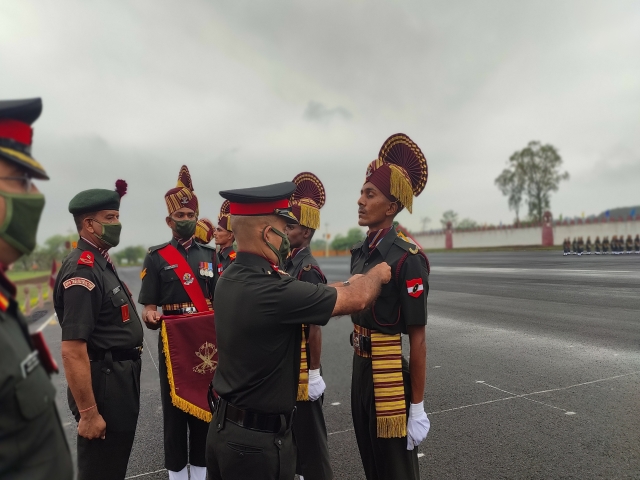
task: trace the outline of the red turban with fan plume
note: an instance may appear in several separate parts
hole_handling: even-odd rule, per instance
[[[218,225],[228,231],[232,231],[230,219],[230,200],[225,200],[221,206],[220,211],[218,218]]]
[[[324,206],[326,199],[326,193],[323,185],[317,176],[309,172],[304,172],[297,175],[293,180],[296,185],[296,189],[290,198],[290,202],[293,215],[298,219],[300,225],[316,230],[320,228],[320,209]]]
[[[399,202],[401,207],[405,207],[412,213],[413,197],[419,195],[425,188],[428,176],[428,168],[426,159],[420,149],[407,135],[400,133],[391,136],[386,140],[380,150],[378,158],[369,164],[366,174],[365,183],[370,182],[378,188],[389,200]]]

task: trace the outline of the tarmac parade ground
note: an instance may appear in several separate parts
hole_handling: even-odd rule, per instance
[[[577,478],[640,478],[640,255],[563,257],[559,252],[441,253],[428,255],[432,266],[429,297],[427,389],[424,402],[432,424],[428,438],[419,448],[421,479]],[[337,318],[323,328],[323,367],[326,384],[325,409],[332,463],[336,479],[364,479],[352,427],[349,397],[352,353],[348,338],[352,326],[348,318]],[[169,478],[163,468],[162,423],[157,366],[157,333],[145,329],[140,419],[127,477],[145,480]],[[63,374],[53,377],[58,390],[57,399],[74,456],[76,425],[66,405],[66,384]],[[60,330],[51,311],[30,326],[42,330],[60,366]],[[348,278],[349,257],[334,257],[319,261],[330,282]],[[120,268],[120,274],[137,297],[140,282],[138,268]]]

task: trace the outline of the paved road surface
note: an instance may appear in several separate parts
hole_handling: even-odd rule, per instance
[[[429,255],[432,267],[429,300],[427,392],[424,399],[433,426],[426,442],[419,447],[422,479],[575,478],[640,478],[640,255],[564,257],[556,252],[524,252],[520,253],[462,253]],[[364,479],[351,424],[349,394],[352,354],[347,340],[351,325],[347,318],[333,319],[324,330],[323,364],[327,386],[325,409],[333,467],[337,479]],[[157,372],[157,333],[146,330],[142,390],[142,410],[128,476],[145,480],[168,478],[163,470],[162,429]],[[348,276],[348,258],[331,258],[320,262],[330,281],[342,280]],[[57,376],[59,404],[73,445],[75,425],[64,402],[64,376]],[[139,287],[138,271],[124,268],[120,272],[136,295]],[[59,328],[54,324],[43,330],[59,358]]]

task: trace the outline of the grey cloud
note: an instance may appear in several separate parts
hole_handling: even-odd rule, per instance
[[[310,101],[305,109],[303,114],[304,118],[310,121],[316,121],[325,123],[337,118],[348,120],[352,118],[352,114],[347,109],[340,107],[329,108],[320,102],[314,101]]]

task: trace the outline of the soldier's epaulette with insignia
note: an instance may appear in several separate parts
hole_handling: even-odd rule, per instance
[[[309,264],[301,269],[304,270],[302,271],[308,272],[313,268],[311,264]]]
[[[208,244],[204,244],[196,242],[193,243],[196,244],[201,247],[211,250],[215,250],[215,246],[212,246]]]
[[[398,246],[404,250],[407,251],[412,254],[417,254],[420,250],[418,246],[410,242],[404,240],[398,237],[394,240],[394,244]]]
[[[364,243],[364,241],[361,241],[352,246],[350,250],[352,252],[360,248],[361,248]]]
[[[152,253],[170,244],[172,242],[165,242],[165,243],[155,246],[151,247],[148,249],[148,253]]]

